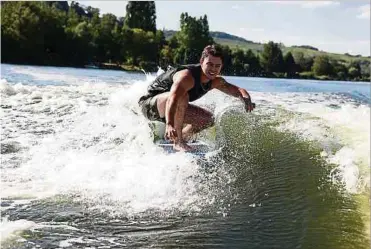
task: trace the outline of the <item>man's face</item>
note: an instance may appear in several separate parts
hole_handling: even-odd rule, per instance
[[[211,80],[215,79],[216,76],[219,75],[222,67],[222,61],[220,57],[217,57],[210,55],[202,60],[201,61],[201,67],[203,72],[207,78]]]

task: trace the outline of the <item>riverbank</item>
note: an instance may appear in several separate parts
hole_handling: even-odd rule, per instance
[[[228,76],[249,77],[269,78],[274,79],[294,79],[307,80],[330,81],[337,81],[360,82],[371,82],[371,78],[365,78],[353,80],[345,79],[333,78],[329,76],[316,76],[311,72],[302,72],[294,74],[289,76],[285,73],[275,73],[269,74],[265,73],[250,75],[243,75],[229,74],[225,72],[221,74]],[[143,69],[138,66],[131,65],[127,64],[103,63],[94,63],[83,65],[49,65],[39,64],[35,65],[31,64],[15,63],[3,63],[1,64],[18,65],[40,66],[55,67],[66,67],[79,68],[96,69],[111,70],[115,70],[136,73],[140,73],[144,71],[149,72],[157,72],[158,68],[153,67],[150,69]]]

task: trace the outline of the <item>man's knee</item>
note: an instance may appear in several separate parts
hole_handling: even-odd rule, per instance
[[[215,118],[213,114],[211,113],[207,115],[205,127],[206,128],[214,126],[215,122]]]
[[[198,125],[200,129],[205,129],[213,126],[214,124],[214,115],[211,113],[207,113],[209,112],[205,113],[204,112],[203,116],[201,116],[198,122]]]

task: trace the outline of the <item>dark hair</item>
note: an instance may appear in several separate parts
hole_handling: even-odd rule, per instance
[[[223,60],[223,55],[221,50],[219,46],[211,45],[207,45],[203,50],[200,60],[201,61],[210,55],[221,58],[222,62]]]

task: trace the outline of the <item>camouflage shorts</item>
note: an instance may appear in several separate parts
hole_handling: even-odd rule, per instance
[[[161,118],[158,111],[157,106],[157,96],[149,97],[144,96],[144,97],[141,98],[138,103],[144,116],[149,120],[154,121],[159,121],[165,123],[166,123],[165,118]]]

